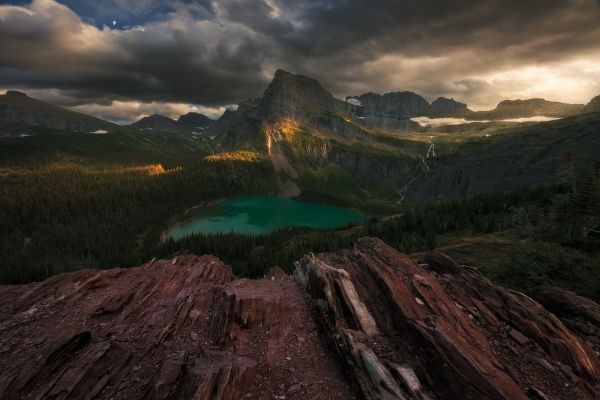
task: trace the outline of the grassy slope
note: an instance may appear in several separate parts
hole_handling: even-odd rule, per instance
[[[522,127],[504,128],[484,133],[477,131],[435,136],[434,140],[438,157],[430,164],[433,169],[416,183],[410,196],[414,201],[439,196],[457,197],[558,181],[565,177],[567,165],[562,160],[565,152],[570,151],[576,154],[576,164],[578,169],[584,168],[597,159],[600,146],[600,112],[571,117],[560,120],[529,125]]]
[[[101,135],[74,133],[69,133],[42,128],[36,128],[37,134],[29,137],[9,138],[0,138],[0,162],[5,164],[38,163],[44,161],[52,161],[66,159],[79,159],[94,162],[125,164],[152,163],[163,163],[167,166],[184,165],[196,162],[209,152],[209,147],[204,139],[186,135],[145,133],[121,128],[109,133]]]
[[[0,107],[3,105],[17,107],[27,109],[39,114],[54,115],[87,123],[87,124],[104,128],[116,128],[116,125],[98,118],[68,110],[58,106],[51,104],[23,95],[8,95],[0,95]]]

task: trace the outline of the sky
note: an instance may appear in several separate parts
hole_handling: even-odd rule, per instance
[[[316,78],[335,96],[342,98],[367,92],[414,91],[431,101],[441,95],[464,102],[473,110],[493,108],[500,100],[537,97],[573,103],[586,103],[600,92],[600,0],[186,0],[56,0],[12,1],[0,0],[0,91],[19,89],[37,98],[114,121],[129,122],[154,112],[173,117],[193,110],[214,117],[241,100],[259,97],[278,68]]]

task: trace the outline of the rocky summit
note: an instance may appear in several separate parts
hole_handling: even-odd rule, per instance
[[[282,70],[277,70],[272,81],[264,93],[261,101],[259,115],[263,118],[267,120],[275,121],[281,118],[290,118],[304,122],[315,122],[318,117],[327,113],[335,113],[335,104],[334,97],[315,80],[305,76],[292,74]]]
[[[90,270],[58,275],[37,284],[0,287],[0,366],[0,398],[179,399],[505,399],[597,399],[600,394],[600,361],[589,338],[581,333],[572,314],[556,312],[573,300],[562,291],[540,290],[537,296],[548,309],[524,294],[496,286],[471,267],[461,266],[440,252],[428,252],[418,263],[375,238],[362,238],[353,248],[329,254],[308,255],[298,261],[292,278],[276,268],[262,280],[236,279],[228,267],[213,256],[182,256],[169,260],[153,261],[136,269]],[[575,301],[582,306],[576,317],[598,330],[598,318],[586,318],[598,310],[596,303]]]

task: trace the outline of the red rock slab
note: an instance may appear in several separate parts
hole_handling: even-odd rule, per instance
[[[363,237],[353,249],[333,253],[305,256],[297,265],[295,275],[311,295],[318,313],[318,321],[343,365],[353,376],[366,399],[477,399],[512,400],[535,398],[570,399],[598,399],[600,394],[598,383],[600,362],[596,353],[583,341],[540,305],[526,296],[494,285],[473,269],[463,268],[445,256],[436,253],[425,258],[438,264],[433,269],[419,265],[377,239]]]
[[[42,282],[20,286],[0,286],[0,399],[7,399],[269,399],[282,395],[287,399],[346,399],[355,397],[355,392],[343,377],[332,357],[322,345],[308,307],[307,295],[293,281],[235,280],[230,268],[213,256],[185,256],[152,262],[138,268],[97,271],[91,270],[59,275]]]

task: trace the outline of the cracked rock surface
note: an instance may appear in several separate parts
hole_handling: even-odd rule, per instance
[[[493,399],[590,400],[600,398],[600,361],[594,349],[600,329],[599,305],[557,288],[541,288],[530,294],[548,309],[528,296],[492,284],[475,269],[459,265],[440,252],[430,252],[421,265],[375,238],[363,238],[351,249],[325,254],[307,255],[298,261],[293,279],[275,267],[265,280],[236,279],[229,268],[213,256],[182,256],[169,260],[159,260],[132,269],[90,270],[54,276],[42,282],[19,286],[0,286],[0,399],[359,399],[378,400]]]

